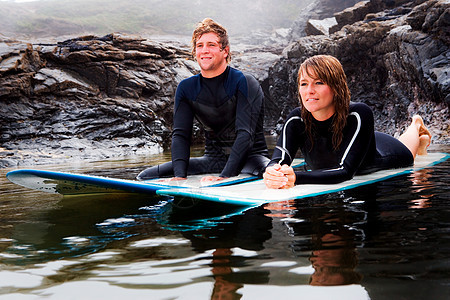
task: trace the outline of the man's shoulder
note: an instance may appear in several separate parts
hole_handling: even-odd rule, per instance
[[[229,78],[228,83],[230,88],[236,88],[241,91],[246,95],[257,93],[261,91],[261,87],[259,82],[254,76],[249,73],[244,72],[240,70],[230,67],[230,71],[228,78]]]
[[[240,77],[244,75],[244,74],[245,73],[240,70],[236,68],[229,66],[228,65],[229,73],[230,75],[228,76],[233,76]]]
[[[200,89],[200,75],[198,74],[199,75],[194,75],[185,79],[182,80],[178,85],[176,91],[176,99],[188,99],[192,100],[195,99]]]
[[[182,80],[181,80],[180,84],[182,83],[184,84],[192,82],[199,80],[200,80],[200,73],[199,73],[195,75],[193,75],[191,76]]]
[[[245,81],[252,81],[257,82],[256,78],[251,74],[240,70],[230,66],[229,69],[229,77],[233,78],[238,81],[240,80]]]
[[[184,79],[179,83],[179,86],[186,85],[194,84],[195,83],[199,81],[200,79],[200,73],[195,75],[194,75]]]

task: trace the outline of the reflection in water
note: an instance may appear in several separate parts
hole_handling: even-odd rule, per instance
[[[217,226],[207,229],[201,229],[183,232],[183,236],[191,241],[192,248],[199,253],[207,252],[212,249],[213,253],[211,268],[212,275],[214,279],[214,288],[212,294],[211,299],[238,299],[242,296],[237,293],[238,289],[242,288],[244,284],[263,284],[268,282],[269,278],[269,272],[262,270],[255,270],[234,272],[233,269],[242,267],[247,264],[248,257],[241,256],[239,253],[233,253],[233,249],[240,249],[250,251],[258,251],[263,249],[263,243],[267,240],[271,238],[272,219],[265,215],[268,211],[261,207],[247,209],[243,213],[231,216],[216,224]]]
[[[7,251],[12,254],[19,254],[21,263],[40,262],[70,256],[76,256],[95,252],[105,248],[113,240],[127,238],[130,234],[118,229],[108,232],[102,232],[102,226],[96,226],[108,219],[121,218],[125,215],[138,213],[140,207],[149,202],[148,196],[133,195],[121,193],[119,194],[103,194],[63,197],[53,208],[36,208],[28,217],[28,221],[15,226],[12,234],[13,244]],[[134,225],[133,219],[127,224],[121,220],[120,226]]]
[[[358,261],[355,240],[359,239],[356,235],[363,235],[360,225],[366,223],[366,212],[357,208],[351,201],[351,197],[345,199],[343,192],[340,197],[331,198],[325,202],[304,205],[304,200],[282,205],[269,204],[265,207],[279,212],[270,214],[281,217],[289,228],[289,233],[293,236],[310,236],[309,240],[301,239],[292,243],[292,247],[299,256],[303,256],[305,252],[309,252],[309,259],[314,270],[309,283],[314,286],[330,286],[354,284],[359,284],[363,276],[356,271]],[[282,213],[285,209],[289,210]]]
[[[212,293],[211,299],[238,299],[240,298],[236,292],[239,289],[243,287],[243,283],[237,283],[231,282],[225,278],[226,276],[232,274],[232,269],[230,265],[230,259],[232,255],[232,249],[227,249],[220,248],[213,251],[212,269],[212,273],[214,277],[214,287]]]
[[[432,174],[431,175],[432,169],[423,169],[412,173],[410,177],[411,177],[412,184],[414,188],[413,191],[414,194],[418,194],[419,198],[411,200],[411,204],[408,208],[415,209],[427,208],[431,207],[431,198],[435,195],[426,193],[424,194],[427,190],[433,189],[433,185],[429,179],[431,178]]]
[[[357,258],[356,249],[350,245],[346,245],[346,237],[342,236],[348,233],[339,232],[339,234],[326,234],[321,237],[318,237],[319,250],[313,250],[310,260],[315,271],[312,275],[310,283],[312,285],[326,286],[335,285],[359,284],[363,276],[356,272],[355,269],[357,265]]]
[[[228,223],[227,219],[232,216],[238,215],[247,210],[252,209],[249,207],[231,205],[225,205],[225,204],[194,200],[185,198],[181,199],[176,198],[172,200],[169,196],[164,203],[165,204],[169,203],[170,205],[155,206],[155,205],[143,207],[140,209],[144,212],[148,212],[148,217],[156,219],[159,224],[163,225],[165,229],[177,231],[186,231],[203,229],[203,230],[212,228],[223,223]]]
[[[134,236],[141,238],[156,232],[161,233],[168,231],[185,231],[196,232],[195,237],[199,238],[200,234],[197,230],[206,231],[204,239],[208,240],[210,235],[218,235],[214,232],[234,233],[234,229],[221,227],[215,231],[210,229],[220,226],[237,223],[234,218],[232,222],[228,218],[250,208],[205,203],[188,209],[171,205],[171,200],[164,197],[134,194],[119,193],[117,194],[105,194],[66,196],[61,199],[56,206],[50,208],[37,209],[28,216],[29,220],[15,226],[12,235],[13,245],[6,250],[11,254],[19,255],[19,260],[14,257],[9,263],[30,263],[77,256],[96,252],[107,247],[110,243],[130,238]],[[224,238],[225,241],[241,239],[245,242],[254,243],[243,236],[234,239],[230,237]]]
[[[447,163],[445,167],[427,169],[374,184],[337,193],[303,199],[268,204],[260,207],[248,208],[223,205],[172,205],[172,198],[124,194],[89,195],[69,197],[34,195],[28,191],[11,193],[0,199],[2,221],[0,225],[0,299],[3,294],[27,295],[34,299],[47,295],[56,299],[62,298],[69,293],[84,299],[92,299],[91,290],[99,291],[97,296],[163,299],[189,297],[205,299],[237,299],[241,298],[262,299],[296,299],[301,295],[307,298],[328,299],[332,298],[349,299],[390,299],[397,298],[420,299],[425,298],[442,299],[448,290],[448,269],[445,264],[449,250],[448,217],[450,186]],[[103,173],[110,176],[123,177],[117,170]]]

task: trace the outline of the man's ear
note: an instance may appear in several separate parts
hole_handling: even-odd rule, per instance
[[[226,54],[226,58],[228,58],[229,54],[230,47],[228,46],[226,46],[223,50]]]

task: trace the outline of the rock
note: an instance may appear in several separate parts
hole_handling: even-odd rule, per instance
[[[73,73],[69,71],[63,71],[58,69],[42,68],[34,75],[33,80],[35,81],[34,88],[34,94],[38,95],[43,93],[47,93],[51,92],[56,93],[61,93],[67,95],[68,90],[76,89],[77,92],[84,90],[95,94],[99,92],[97,88],[93,87],[88,83],[83,81],[83,79],[77,74]]]
[[[330,34],[339,30],[344,26],[348,24],[352,24],[359,21],[363,20],[367,14],[375,10],[373,3],[376,2],[366,1],[362,1],[357,3],[353,6],[349,8],[347,8],[340,12],[333,14],[336,20],[336,24],[330,29]]]
[[[191,58],[188,49],[178,48],[134,36],[111,34],[103,37],[87,36],[52,44],[32,44],[4,38],[0,40],[0,123],[0,146],[12,151],[37,149],[46,154],[45,158],[30,151],[26,156],[18,155],[12,156],[20,161],[28,163],[75,158],[94,159],[136,154],[154,153],[166,146],[169,139],[172,116],[173,96],[178,83],[182,80],[198,72],[194,65],[186,62]],[[11,158],[0,154],[3,166],[11,166]]]
[[[307,24],[308,20],[321,20],[325,18],[330,18],[334,17],[334,14],[343,10],[356,4],[360,0],[313,0],[299,15],[293,23],[292,26],[289,37],[289,41],[293,42],[307,35],[305,31]]]
[[[328,18],[321,20],[311,20],[313,19],[308,20],[307,25],[306,23],[305,33],[308,35],[327,35],[330,33],[330,29],[337,25],[336,18],[334,17],[330,17],[332,18]]]

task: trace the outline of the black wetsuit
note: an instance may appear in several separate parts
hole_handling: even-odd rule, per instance
[[[306,166],[305,171],[295,171],[296,177],[296,184],[314,184],[339,183],[350,179],[356,174],[364,174],[384,169],[405,167],[413,164],[413,156],[407,147],[400,141],[388,135],[374,131],[374,120],[372,110],[366,105],[362,103],[351,103],[346,125],[343,131],[343,139],[337,151],[333,151],[332,134],[330,128],[333,117],[325,121],[318,121],[313,119],[313,144],[305,130],[305,125],[301,117],[300,108],[294,109],[288,117],[284,125],[282,133],[277,142],[278,146],[288,150],[289,155],[279,149],[275,149],[270,164],[290,164],[292,159],[288,156],[294,157],[299,148],[305,158]]]
[[[263,92],[257,80],[253,77],[228,66],[224,73],[214,78],[206,78],[198,74],[182,81],[179,85],[176,92],[174,110],[174,120],[172,140],[172,162],[165,163],[145,170],[138,175],[138,179],[145,179],[170,176],[181,177],[195,174],[220,173],[221,178],[235,176],[242,172],[260,176],[269,161],[268,152],[263,130],[264,109],[263,104]],[[203,156],[190,158],[190,148],[194,117],[202,124],[205,132],[205,152]]]

